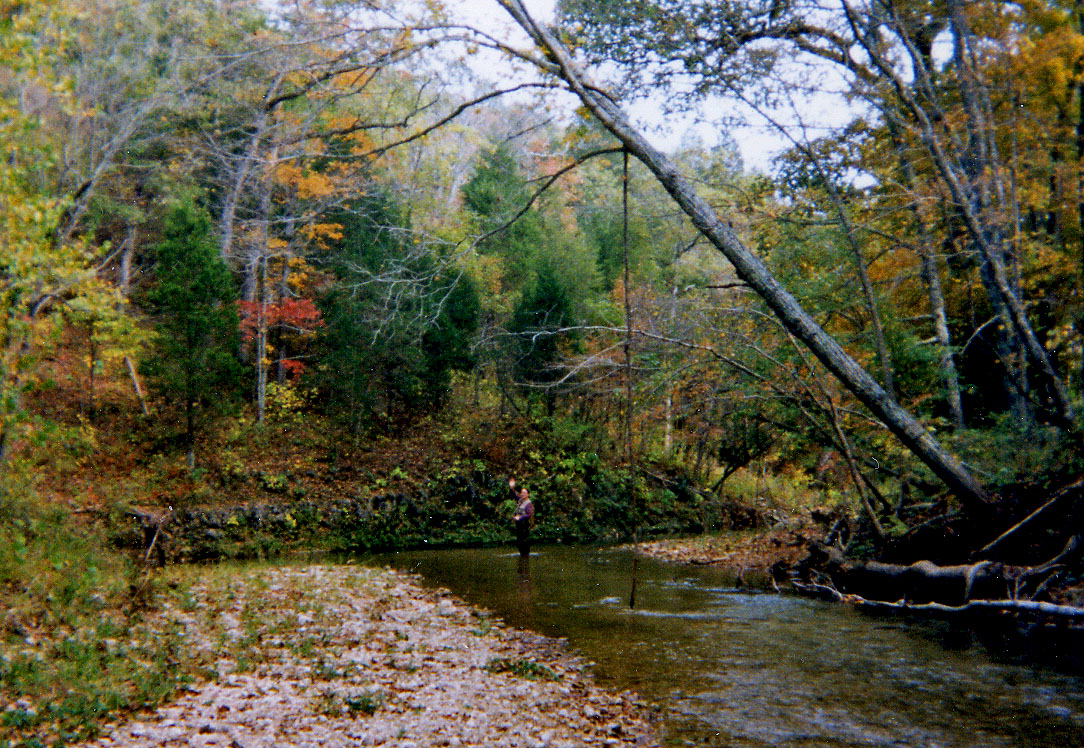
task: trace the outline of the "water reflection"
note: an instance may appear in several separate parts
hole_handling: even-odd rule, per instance
[[[534,606],[534,593],[530,571],[530,554],[518,554],[516,559],[517,569],[517,584],[519,611],[518,612],[520,619],[526,622],[525,626],[530,628],[534,618],[533,614]]]
[[[632,688],[663,706],[667,735],[673,742],[733,746],[863,746],[1067,748],[1084,742],[1084,684],[1078,679],[993,660],[955,631],[867,617],[843,607],[738,588],[734,579],[707,569],[642,561],[637,571],[634,609],[629,607],[632,558],[624,552],[539,547],[527,559],[506,550],[464,550],[406,553],[382,557],[379,561],[420,573],[431,583],[447,587],[476,604],[491,609],[511,624],[566,638],[591,661],[598,679],[618,688]]]

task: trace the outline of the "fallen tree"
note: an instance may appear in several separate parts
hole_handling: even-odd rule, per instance
[[[833,586],[823,584],[795,582],[794,587],[804,594],[821,599],[854,605],[860,609],[875,612],[908,612],[946,614],[951,615],[978,612],[1039,614],[1045,617],[1079,620],[1084,620],[1084,607],[1031,600],[997,599],[985,599],[971,600],[959,605],[951,605],[938,602],[917,603],[902,599],[895,602],[868,599],[858,595],[842,593]]]
[[[880,562],[875,560],[857,561],[847,558],[839,547],[815,544],[801,571],[802,579],[795,581],[796,589],[822,597],[883,609],[916,610],[937,610],[941,612],[962,612],[981,608],[1005,611],[1027,611],[1084,618],[1084,608],[1035,600],[1048,589],[1051,581],[1079,559],[1084,544],[1079,536],[1073,535],[1059,554],[1045,563],[1034,566],[1016,566],[997,561],[985,560],[969,564],[939,565],[924,559],[907,565]]]

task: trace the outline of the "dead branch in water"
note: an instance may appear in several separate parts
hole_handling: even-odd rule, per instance
[[[1084,607],[1029,600],[991,600],[985,599],[973,600],[961,605],[949,605],[935,602],[921,603],[913,603],[903,599],[894,602],[871,600],[858,595],[842,593],[833,586],[827,584],[794,582],[793,586],[804,595],[824,600],[850,604],[863,610],[874,611],[913,612],[929,612],[951,614],[958,614],[981,610],[995,612],[1030,613],[1073,619],[1084,619]]]

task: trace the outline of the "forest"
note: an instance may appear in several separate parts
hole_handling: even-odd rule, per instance
[[[7,638],[94,618],[97,604],[140,607],[156,584],[148,562],[270,555],[323,538],[338,549],[509,543],[505,481],[516,475],[539,497],[539,542],[617,542],[717,530],[822,523],[804,583],[812,592],[957,605],[982,588],[1003,607],[1049,604],[1075,617],[1083,600],[1081,411],[1084,394],[1084,8],[1073,2],[926,0],[562,0],[544,21],[517,0],[498,0],[481,17],[470,5],[374,0],[0,0],[0,582]],[[779,151],[753,160],[744,139],[755,128],[771,132]],[[963,597],[938,593],[945,580],[967,579]],[[660,113],[650,122],[628,114],[646,101]],[[23,677],[5,660],[5,688]],[[659,135],[660,121],[689,123]]]

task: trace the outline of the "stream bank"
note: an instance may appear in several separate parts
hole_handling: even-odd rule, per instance
[[[187,656],[201,661],[207,677],[167,704],[125,722],[103,726],[101,736],[83,748],[156,748],[165,746],[271,748],[377,745],[414,746],[656,746],[647,708],[630,693],[611,693],[600,689],[562,642],[506,626],[441,589],[425,589],[409,574],[354,565],[240,566],[196,568],[197,577],[182,596],[156,613],[161,629],[181,629]]]
[[[402,491],[368,492],[318,499],[286,494],[259,502],[232,502],[226,497],[207,503],[183,498],[169,506],[129,506],[102,516],[112,544],[159,564],[226,559],[274,558],[296,549],[353,552],[448,547],[490,547],[514,542],[511,518],[515,507],[509,496],[506,477],[483,470],[470,470],[434,479]],[[606,472],[598,471],[588,476],[580,475],[577,489],[551,487],[542,479],[525,481],[535,492],[536,522],[531,535],[540,544],[616,544],[634,537],[657,537],[764,526],[763,513],[728,498],[701,495],[690,484],[661,483],[645,488],[636,500],[625,495]]]
[[[825,527],[799,516],[791,522],[769,529],[731,530],[702,535],[665,538],[637,543],[629,548],[645,556],[672,562],[700,566],[713,566],[728,570],[739,578],[752,577],[768,586],[773,575],[781,577],[804,561],[808,556],[810,543],[823,537]]]

